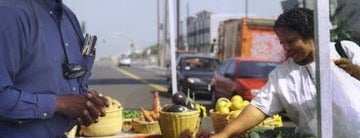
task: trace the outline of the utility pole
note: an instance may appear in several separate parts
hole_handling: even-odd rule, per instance
[[[170,48],[168,47],[169,45],[169,19],[168,15],[169,17],[168,6],[169,0],[164,0],[164,25],[163,29],[164,27],[163,35],[164,39],[163,46],[163,60],[166,62],[163,62],[167,65],[165,66],[170,66],[170,62],[169,51]]]
[[[162,47],[160,45],[160,2],[161,1],[157,0],[157,41],[158,57],[158,61],[157,59],[158,63],[158,66],[162,66],[161,62],[162,58]]]
[[[187,13],[186,17],[185,22],[186,27],[183,28],[186,28],[186,31],[184,31],[184,43],[185,51],[189,51],[190,49],[188,43],[188,20],[190,16],[190,9],[189,2],[187,2],[186,9],[186,13]]]
[[[245,0],[245,17],[248,18],[248,0]]]
[[[177,44],[176,42],[176,48],[180,48],[180,40],[181,42],[180,37],[180,24],[181,26],[180,21],[180,0],[176,0],[176,25],[177,23],[176,27],[177,27],[176,31],[177,33],[176,38],[177,42],[176,40]]]

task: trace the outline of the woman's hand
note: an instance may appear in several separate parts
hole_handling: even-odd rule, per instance
[[[342,58],[334,60],[334,63],[348,73],[352,76],[358,79],[359,81],[360,79],[360,66],[356,65],[351,62],[351,60],[345,58]]]

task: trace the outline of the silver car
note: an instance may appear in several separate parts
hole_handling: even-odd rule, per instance
[[[119,59],[118,62],[118,66],[129,66],[127,67],[131,66],[132,61],[131,58],[127,57],[123,57]]]

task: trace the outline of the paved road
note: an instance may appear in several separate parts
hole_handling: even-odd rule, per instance
[[[165,74],[165,70],[152,65],[134,65],[130,67],[117,67],[114,63],[104,61],[100,61],[95,63],[89,83],[89,88],[95,89],[104,94],[112,97],[120,101],[125,109],[137,109],[141,106],[148,109],[152,109],[152,91],[160,91],[160,101],[162,105],[171,103],[171,94],[166,93],[167,89],[166,83],[164,75]],[[213,130],[212,125],[209,117],[206,117],[202,122],[202,129],[209,130]],[[195,101],[204,105],[209,106],[211,101],[205,100],[197,100]]]
[[[110,62],[96,62],[94,67],[92,76],[89,82],[90,86],[89,87],[97,90],[102,93],[113,97],[117,99],[122,103],[125,108],[130,109],[137,109],[141,106],[148,108],[151,108],[152,102],[152,91],[165,89],[166,88],[160,85],[165,85],[165,81],[161,77],[161,76],[156,74],[151,71],[135,67],[117,67]],[[161,96],[161,103],[168,103],[170,102],[169,98],[165,96]]]

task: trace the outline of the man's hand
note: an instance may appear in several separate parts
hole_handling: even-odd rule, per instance
[[[341,59],[334,60],[334,63],[348,73],[352,76],[358,79],[359,81],[360,79],[360,66],[356,65],[354,65],[351,61],[351,60],[344,58],[339,58]]]
[[[97,92],[98,91],[93,90],[89,90],[88,94],[87,92],[87,97],[94,105],[91,107],[96,107],[96,111],[97,110],[100,111],[100,115],[101,117],[105,116],[105,111],[102,109],[105,107],[109,107],[109,104],[107,100],[102,94]],[[86,104],[90,107],[92,106],[90,104]],[[94,111],[95,109],[93,110],[92,111],[96,112]]]
[[[96,120],[99,116],[103,116],[106,114],[103,110],[104,107],[108,105],[106,99],[105,101],[101,100],[102,98],[96,93],[90,92],[93,94],[87,95],[71,95],[57,96],[56,101],[56,112],[63,114],[69,118],[78,119],[83,125],[87,126],[95,122],[96,122]],[[104,102],[99,102],[102,101]]]
[[[87,97],[82,95],[65,95],[61,96],[57,96],[56,101],[56,112],[60,113],[68,117],[73,119],[77,118],[81,118],[82,121],[91,122],[95,121],[91,118],[96,118],[94,117],[90,117],[91,119],[89,120],[87,116],[89,116],[89,111],[86,109],[88,108],[86,104],[89,101]]]

